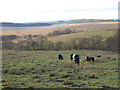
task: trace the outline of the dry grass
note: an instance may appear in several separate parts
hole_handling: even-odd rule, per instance
[[[118,27],[118,22],[94,22],[90,23],[81,23],[71,24],[59,26],[42,27],[3,27],[2,35],[19,35],[17,36],[32,34],[32,35],[37,34],[37,35],[40,34],[44,34],[44,35],[55,30],[65,30],[67,28],[75,29],[79,31],[85,32],[89,31],[104,30],[113,29],[117,29]]]

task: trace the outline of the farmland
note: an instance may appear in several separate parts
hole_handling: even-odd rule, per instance
[[[45,35],[49,33],[50,32],[57,30],[62,30],[69,29],[76,30],[80,32],[84,32],[95,31],[103,30],[116,29],[118,28],[118,22],[92,22],[90,23],[81,23],[69,24],[60,26],[56,26],[42,27],[2,27],[2,35],[16,35],[21,36],[30,34],[32,35],[37,34],[35,35],[41,34]]]
[[[5,87],[24,88],[118,88],[118,58],[117,53],[104,51],[80,50],[74,51],[76,50],[66,51],[25,51],[7,50],[3,50],[2,67],[3,67],[2,72],[3,73],[2,80],[2,86]],[[74,61],[71,61],[69,55],[72,53],[76,53],[80,55],[81,61],[79,66],[75,65]],[[95,58],[95,62],[86,62],[84,59],[85,56],[94,56]],[[64,55],[64,60],[58,60],[57,55],[60,53]],[[100,58],[95,57],[99,54],[103,56]]]
[[[2,30],[3,35],[16,35],[21,37],[17,39],[13,39],[14,42],[8,38],[4,39],[3,42],[4,48],[2,52],[2,87],[5,88],[60,88],[118,88],[118,56],[116,52],[110,52],[113,51],[117,51],[117,38],[116,40],[117,34],[116,35],[117,29],[117,22],[93,22],[89,23],[81,23],[69,24],[60,26],[40,27],[3,27],[3,32]],[[58,30],[63,31],[67,29],[69,29],[73,31],[76,29],[77,33],[73,33],[54,36],[48,36],[47,34],[54,31]],[[80,56],[81,61],[79,66],[78,66],[74,63],[75,62],[70,60],[70,54],[74,54],[73,53],[79,54]],[[94,56],[95,58],[95,62],[88,62],[83,58],[86,56]],[[58,60],[57,55],[61,53],[62,55],[63,53],[64,59],[62,60]],[[101,59],[97,57],[98,54],[102,55]],[[36,35],[38,37],[32,37],[32,35]],[[110,40],[114,40],[113,41],[110,42]],[[73,41],[76,40],[76,42]],[[46,36],[41,36],[44,35]],[[112,45],[111,42],[113,43]]]

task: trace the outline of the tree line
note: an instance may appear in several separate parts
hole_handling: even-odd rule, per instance
[[[89,38],[74,38],[68,42],[60,42],[60,41],[53,43],[55,42],[49,41],[47,36],[39,35],[40,36],[35,39],[33,37],[29,38],[28,38],[25,40],[21,40],[17,42],[3,40],[2,43],[2,49],[8,49],[23,50],[79,50],[83,49],[90,50],[97,50],[112,51],[117,51],[118,49],[118,37],[117,32],[114,36],[106,38],[106,39],[99,35],[100,36],[93,36]]]

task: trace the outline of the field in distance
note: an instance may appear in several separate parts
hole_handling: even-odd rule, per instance
[[[70,24],[58,26],[54,26],[42,27],[3,27],[2,30],[2,35],[19,35],[17,36],[32,34],[32,35],[37,34],[43,34],[45,35],[49,33],[50,32],[57,30],[62,30],[69,29],[73,30],[76,29],[76,30],[81,32],[96,31],[102,30],[117,29],[118,27],[118,22],[93,22],[89,23],[80,23]]]
[[[112,29],[108,30],[100,30],[96,31],[84,32],[77,33],[69,34],[61,35],[49,37],[48,40],[52,41],[53,42],[66,42],[67,41],[68,42],[72,40],[73,39],[87,38],[89,38],[95,36],[101,36],[105,39],[114,35],[117,31],[117,29]]]

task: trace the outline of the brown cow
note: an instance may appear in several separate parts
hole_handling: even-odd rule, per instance
[[[89,56],[85,57],[86,62],[87,61],[91,61],[94,62],[94,57],[90,57]]]

